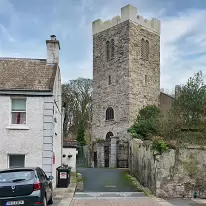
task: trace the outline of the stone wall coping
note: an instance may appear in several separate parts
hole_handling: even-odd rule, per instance
[[[133,141],[138,144],[147,145],[151,145],[152,143],[153,142],[149,140],[143,141],[140,139],[133,138],[131,141]],[[206,146],[194,145],[190,145],[186,146],[186,149],[193,149],[202,150],[206,150]],[[179,149],[184,149],[182,148],[181,148]],[[171,148],[170,150],[172,150]]]
[[[193,149],[206,150],[206,146],[194,145],[189,145],[188,144],[187,149]]]
[[[133,138],[131,141],[135,141],[134,142],[139,144],[143,144],[144,142],[140,139]]]
[[[143,26],[144,27],[158,34],[160,34],[160,27],[161,25],[160,20],[156,19],[157,18],[152,18],[152,20],[148,20],[139,15],[137,15],[137,8],[131,5],[127,5],[127,6],[121,8],[121,18],[119,15],[111,19],[113,20],[108,20],[103,22],[101,19],[98,19],[92,23],[93,35],[112,27],[125,21],[129,20],[133,21],[133,22]]]

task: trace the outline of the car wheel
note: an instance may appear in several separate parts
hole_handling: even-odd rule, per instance
[[[53,204],[53,195],[52,193],[51,197],[48,202],[49,205]]]
[[[43,201],[43,206],[47,206],[47,201],[45,195]]]

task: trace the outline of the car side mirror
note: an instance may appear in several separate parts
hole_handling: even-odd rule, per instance
[[[49,180],[51,181],[55,178],[53,176],[49,176],[48,179]]]

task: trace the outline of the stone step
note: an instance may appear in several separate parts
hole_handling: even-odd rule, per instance
[[[74,198],[76,199],[81,198],[79,199],[86,198],[92,198],[96,199],[105,198],[138,198],[136,197],[140,198],[144,198],[146,197],[144,193],[142,192],[76,192]]]

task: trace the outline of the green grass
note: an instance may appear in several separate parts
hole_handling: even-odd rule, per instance
[[[131,187],[135,188],[137,192],[143,192],[142,187],[142,186],[137,180],[137,179],[130,174],[129,171],[123,171],[122,174],[123,178]]]
[[[155,197],[154,196],[151,191],[147,188],[141,185],[137,179],[133,176],[131,175],[129,171],[126,171],[122,172],[122,174],[126,181],[127,180],[135,189],[136,187],[137,192],[144,192],[147,196],[151,197]]]

